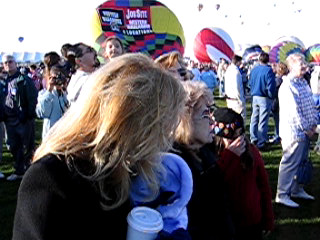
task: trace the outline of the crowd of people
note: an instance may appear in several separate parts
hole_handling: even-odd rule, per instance
[[[308,157],[311,139],[315,134],[319,118],[319,70],[316,66],[311,74],[305,75],[309,71],[303,55],[291,54],[285,63],[269,64],[269,54],[263,52],[255,63],[245,64],[240,56],[235,55],[230,63],[222,58],[218,64],[200,64],[193,61],[186,62],[179,52],[171,52],[163,55],[154,60],[140,53],[125,53],[120,39],[113,37],[104,39],[102,53],[103,61],[99,61],[97,52],[90,46],[83,43],[62,45],[61,53],[48,52],[39,66],[33,65],[19,69],[14,57],[9,55],[3,57],[3,70],[0,77],[0,109],[1,135],[13,156],[15,172],[5,179],[11,181],[22,179],[19,189],[13,231],[13,239],[53,239],[62,238],[77,239],[104,239],[106,232],[110,238],[125,239],[127,226],[126,217],[133,207],[142,205],[157,209],[163,217],[164,227],[156,239],[213,239],[258,240],[272,231],[274,227],[271,190],[261,151],[267,151],[270,144],[281,144],[283,153],[280,164],[276,199],[277,203],[294,208],[300,207],[292,198],[314,199],[295,178],[301,161]],[[42,139],[40,146],[35,147],[35,118],[43,119]],[[273,116],[275,123],[275,135],[269,141],[268,132],[269,116]],[[217,107],[214,103],[214,97],[226,98],[227,107]],[[246,103],[251,97],[252,115],[246,117]],[[246,119],[250,119],[249,133],[246,133]],[[320,139],[315,148],[319,153]],[[0,178],[5,178],[4,174],[0,173]]]

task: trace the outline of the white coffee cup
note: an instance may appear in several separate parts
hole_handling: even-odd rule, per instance
[[[131,210],[127,217],[128,227],[127,236],[127,240],[154,240],[157,236],[158,232],[162,231],[163,226],[163,222],[161,214],[157,211],[148,207],[141,206],[143,207],[136,207]]]

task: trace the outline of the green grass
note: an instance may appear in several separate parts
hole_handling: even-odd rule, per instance
[[[320,188],[318,182],[320,178],[320,157],[313,152],[311,154],[314,165],[314,172],[313,181],[306,187],[306,191],[315,196],[316,200],[312,201],[296,200],[300,205],[300,209],[292,209],[273,203],[273,206],[276,219],[275,230],[265,239],[274,240],[316,240],[320,239]],[[19,182],[13,182],[13,183],[2,180],[0,183],[0,240],[11,240],[13,219],[16,203],[17,191],[19,186]],[[282,154],[281,145],[273,145],[270,152],[263,152],[262,156],[265,162],[265,165],[269,175],[269,180],[274,200],[275,197],[278,174],[278,167]],[[13,172],[13,166],[12,158],[4,146],[4,150],[3,160],[0,164],[0,171],[4,172],[6,176]],[[37,120],[36,123],[36,135],[38,145],[41,134],[41,121]],[[251,112],[251,107],[249,103],[247,105],[247,115],[246,128],[248,134],[249,123]],[[269,122],[269,134],[272,135],[274,126],[272,117]],[[226,106],[225,100],[216,100],[216,104],[219,106]]]

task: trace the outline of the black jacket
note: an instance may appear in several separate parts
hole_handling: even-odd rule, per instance
[[[78,240],[101,239],[105,240],[110,239],[116,239],[125,240],[127,228],[126,217],[130,210],[130,207],[128,202],[115,210],[109,211],[105,211],[100,207],[99,195],[95,190],[92,183],[79,176],[76,172],[70,170],[64,161],[60,161],[56,157],[51,155],[43,158],[32,165],[27,171],[22,181],[19,189],[17,206],[14,220],[13,235],[13,240],[26,239],[52,240],[63,239],[70,240],[74,239]]]
[[[184,146],[176,143],[173,147],[179,152],[174,152],[181,156],[186,161],[192,172],[193,178],[193,193],[190,201],[187,206],[189,221],[188,230],[193,240],[228,240],[233,239],[234,233],[234,228],[229,210],[228,199],[224,188],[223,177],[216,163],[217,158],[213,151],[207,146],[202,147],[198,153],[190,150]]]

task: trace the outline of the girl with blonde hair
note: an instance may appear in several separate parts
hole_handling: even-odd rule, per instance
[[[110,62],[92,74],[79,99],[50,130],[47,137],[36,151],[33,161],[20,186],[12,239],[100,239],[104,238],[113,239],[125,239],[127,225],[126,217],[131,208],[128,199],[132,176],[141,175],[156,193],[159,185],[155,173],[161,166],[158,154],[163,151],[167,151],[171,146],[171,138],[178,123],[180,112],[184,105],[185,93],[181,83],[161,69],[149,58],[141,54],[125,54]]]

